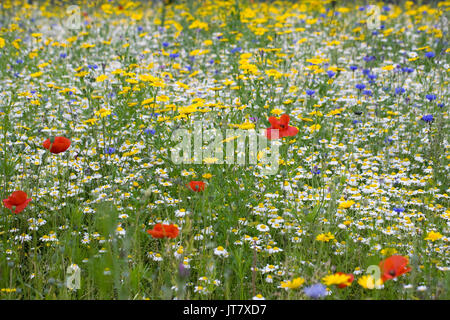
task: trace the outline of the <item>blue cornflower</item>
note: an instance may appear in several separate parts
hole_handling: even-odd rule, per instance
[[[401,94],[405,92],[405,89],[402,87],[397,88],[395,90],[395,94]]]
[[[311,170],[311,174],[312,173],[317,175],[321,173],[321,171],[317,166],[313,166],[315,167]]]
[[[442,103],[436,105],[439,107],[442,108],[444,107],[444,104]]]
[[[17,59],[16,62],[17,64],[21,64],[25,61],[21,59]]]
[[[367,75],[366,76],[370,74],[370,69],[363,69],[362,71],[363,75]]]
[[[313,90],[307,89],[306,92],[307,95],[311,96],[315,94],[315,90]]]
[[[332,78],[336,73],[330,70],[326,72],[328,73],[327,74],[329,78]]]
[[[369,74],[368,77],[369,79],[374,80],[378,77],[377,76],[376,74]]]
[[[177,53],[172,53],[168,56],[171,58],[175,58],[179,57],[179,54]]]
[[[61,53],[60,56],[60,58],[66,58],[67,56],[67,54],[65,53]]]
[[[394,207],[393,210],[395,212],[400,213],[405,211],[405,209],[401,207]]]
[[[231,48],[231,53],[236,53],[241,51],[243,49],[241,47],[237,47],[232,49]]]
[[[358,69],[358,67],[353,65],[351,65],[350,68],[353,72],[354,71]]]
[[[411,73],[415,70],[412,68],[405,67],[401,69],[403,70],[402,71],[407,73]]]
[[[428,123],[433,121],[433,115],[429,114],[430,115],[425,115],[420,119]]]
[[[156,132],[156,130],[152,129],[146,129],[144,132],[144,133],[154,135]]]
[[[435,57],[435,53],[430,51],[431,52],[427,52],[425,55],[427,58],[431,58]]]
[[[427,94],[426,97],[430,102],[436,99],[436,95],[432,94]]]
[[[392,143],[394,140],[392,138],[388,137],[384,139],[384,142],[387,143]]]
[[[142,26],[138,26],[137,31],[139,32],[143,31],[143,27]]]
[[[351,122],[354,124],[362,123],[362,121],[360,120],[356,120],[356,119]]]
[[[388,12],[389,11],[392,9],[388,6],[383,6],[383,10]]]
[[[107,148],[105,150],[106,155],[107,154],[113,154],[116,150],[115,148],[111,147]]]
[[[169,43],[168,42],[164,42],[162,43],[163,47],[168,47],[169,45]]]
[[[356,86],[355,87],[360,90],[364,89],[366,86],[363,84],[356,84]]]
[[[304,289],[304,293],[309,297],[315,299],[326,296],[327,294],[326,286],[320,283],[318,283]]]
[[[370,90],[365,90],[362,92],[364,95],[371,96],[372,96],[372,91]]]

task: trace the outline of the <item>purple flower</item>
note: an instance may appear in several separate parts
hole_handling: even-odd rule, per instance
[[[309,297],[315,299],[326,296],[328,294],[326,288],[326,286],[320,283],[318,283],[304,289],[304,293]]]
[[[189,277],[190,273],[190,270],[189,269],[185,267],[183,263],[179,263],[179,270],[178,268],[180,278],[185,278]]]
[[[317,175],[321,173],[321,171],[317,166],[313,166],[315,167],[311,170],[311,174],[312,173]]]

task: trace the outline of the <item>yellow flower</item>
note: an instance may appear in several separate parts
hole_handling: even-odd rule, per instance
[[[333,235],[329,232],[326,234],[321,234],[317,235],[316,239],[317,241],[328,242],[331,240],[335,239],[334,235]]]
[[[284,113],[284,111],[280,109],[276,108],[277,109],[274,109],[270,112],[273,114],[277,115],[277,116]]]
[[[324,60],[316,58],[310,58],[312,59],[308,59],[305,61],[315,65],[320,64],[323,62],[324,62]]]
[[[43,73],[44,72],[40,71],[32,74],[30,74],[30,77],[34,78],[37,77],[41,76]]]
[[[384,256],[391,256],[398,252],[395,248],[384,248],[386,249],[383,249],[379,252]]]
[[[380,277],[375,284],[375,279],[370,275],[365,275],[358,279],[358,284],[360,284],[363,288],[368,289],[373,289],[375,288],[380,290],[383,283],[382,279]]]
[[[84,124],[91,124],[91,125],[95,124],[98,120],[97,118],[93,118],[83,121]]]
[[[351,200],[346,201],[342,202],[339,205],[339,209],[346,209],[350,208],[354,203],[355,205],[355,201]]]
[[[393,70],[395,67],[394,65],[387,65],[389,66],[385,66],[381,68],[382,70],[387,71]]]
[[[430,231],[425,239],[425,240],[429,240],[433,241],[433,242],[442,238],[444,236],[438,232]]]
[[[0,37],[0,48],[3,48],[5,45],[5,40],[4,39]]]
[[[322,279],[323,283],[328,286],[334,285],[338,285],[342,284],[349,285],[351,284],[351,278],[349,275],[345,274],[341,274],[335,273],[337,274],[328,275],[323,278]]]
[[[99,111],[95,112],[95,115],[100,115],[101,118],[105,117],[111,114],[111,110],[105,109],[106,108],[101,108]]]
[[[212,174],[208,173],[204,174],[201,176],[205,179],[210,179],[212,176]]]
[[[295,289],[300,288],[298,287],[302,286],[305,281],[303,278],[299,277],[297,278],[296,278],[291,281],[287,281],[283,282],[282,280],[281,285],[282,288]]]
[[[247,121],[243,123],[239,125],[238,124],[238,128],[244,130],[254,129],[255,128],[255,124]]]
[[[106,75],[101,75],[96,78],[96,82],[102,82],[107,79],[108,79],[108,76]]]
[[[312,133],[316,131],[319,131],[321,127],[321,125],[319,124],[315,124],[309,127],[309,131]]]

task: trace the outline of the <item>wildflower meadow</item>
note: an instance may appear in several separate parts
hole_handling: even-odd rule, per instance
[[[0,300],[112,300],[314,300],[450,300],[449,113],[449,35],[450,1],[275,1],[251,0],[57,1],[1,0],[0,5]]]

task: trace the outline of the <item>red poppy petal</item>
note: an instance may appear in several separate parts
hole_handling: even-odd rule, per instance
[[[299,132],[298,128],[294,127],[288,127],[287,129],[280,132],[282,137],[287,136],[294,136]]]
[[[280,128],[279,123],[280,125],[280,121],[275,117],[272,116],[268,118],[269,122],[270,123],[272,128],[274,129],[278,129]]]
[[[287,127],[289,123],[290,119],[289,115],[287,114],[283,114],[280,118],[280,124],[283,125],[285,126],[283,127]]]
[[[10,209],[12,209],[12,205],[13,206],[10,201],[9,199],[3,199],[3,202],[5,206],[6,207]]]
[[[20,190],[18,191],[13,192],[9,198],[12,204],[15,205],[19,205],[26,201],[27,199],[27,194],[23,191]]]
[[[30,199],[28,200],[24,203],[17,206],[16,207],[15,211],[13,212],[17,214],[23,211],[28,205],[28,203],[32,200]]]

